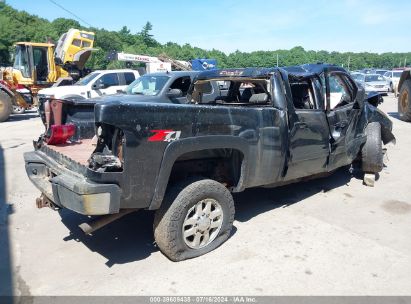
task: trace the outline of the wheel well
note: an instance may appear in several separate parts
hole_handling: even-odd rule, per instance
[[[171,171],[169,183],[173,183],[194,176],[203,176],[217,181],[223,184],[227,187],[236,187],[241,178],[241,170],[244,157],[243,153],[241,151],[234,149],[221,148],[217,149],[209,149],[190,152],[181,155],[175,162]]]

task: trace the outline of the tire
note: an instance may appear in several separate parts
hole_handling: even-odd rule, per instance
[[[406,79],[403,83],[401,87],[398,99],[398,107],[399,117],[401,120],[411,122],[411,79]]]
[[[25,112],[25,108],[20,106],[13,106],[13,108],[12,113],[15,114],[24,114]]]
[[[207,179],[196,179],[186,181],[169,189],[166,194],[161,207],[156,212],[154,220],[154,238],[161,252],[171,260],[176,262],[200,256],[215,249],[223,243],[229,238],[233,224],[235,211],[233,198],[230,192],[221,184],[213,180]],[[183,229],[187,232],[185,237],[183,233]],[[207,206],[211,207],[208,212]],[[207,234],[210,238],[207,240]],[[201,216],[200,220],[197,215]]]
[[[365,131],[366,135],[366,142],[362,148],[361,154],[362,158],[362,171],[366,173],[377,173],[382,171],[383,167],[383,154],[382,149],[381,130],[381,126],[378,122],[374,122],[368,124]]]
[[[0,90],[0,122],[3,122],[7,120],[11,114],[13,109],[12,100],[10,96],[6,93],[5,92]]]

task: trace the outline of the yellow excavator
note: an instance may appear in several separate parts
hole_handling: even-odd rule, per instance
[[[95,50],[93,47],[95,34],[92,32],[88,32],[76,29],[71,29],[60,37],[56,45],[51,43],[18,42],[15,44],[14,63],[13,67],[0,68],[0,122],[7,120],[12,113],[22,113],[26,109],[36,103],[37,93],[40,89],[54,85],[65,85],[70,84],[86,74],[85,64],[90,57],[91,52]]]

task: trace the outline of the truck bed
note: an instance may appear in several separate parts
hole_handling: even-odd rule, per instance
[[[45,145],[50,149],[61,154],[74,161],[82,165],[87,166],[87,160],[89,159],[95,148],[95,146],[92,139],[83,139],[77,143],[69,143],[61,145]]]

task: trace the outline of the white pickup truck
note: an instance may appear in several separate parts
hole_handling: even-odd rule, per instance
[[[124,90],[126,86],[140,76],[138,71],[127,69],[123,69],[119,70],[98,70],[91,73],[74,84],[75,85],[53,87],[40,90],[38,94],[40,102],[41,104],[41,99],[46,98],[73,99],[86,99],[98,97],[104,95],[110,95],[115,94],[119,91]]]

